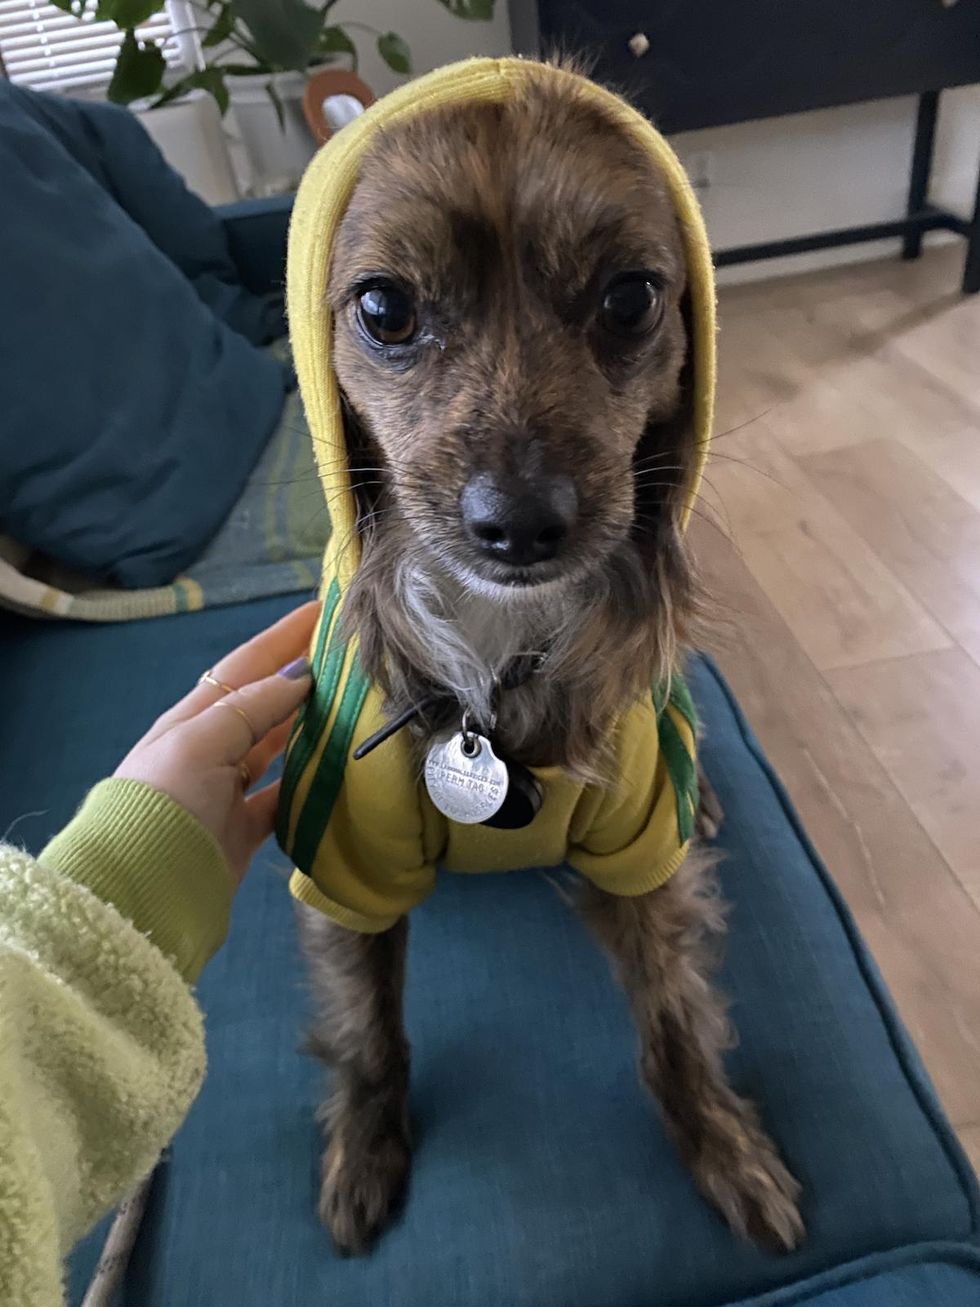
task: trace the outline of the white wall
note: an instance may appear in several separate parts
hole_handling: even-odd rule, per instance
[[[233,172],[227,149],[226,129],[213,98],[204,93],[197,93],[192,97],[156,110],[149,110],[138,113],[141,121],[172,167],[178,171],[191,189],[212,205],[227,203],[239,198],[239,187]]]
[[[507,0],[496,0],[494,19],[490,22],[462,20],[453,16],[438,0],[340,0],[331,11],[331,21],[341,23],[349,19],[369,25],[383,32],[393,30],[403,37],[410,46],[415,74],[420,74],[444,64],[474,55],[499,56],[511,53],[510,29],[507,11]],[[359,74],[378,96],[386,93],[405,80],[387,68],[374,48],[374,38],[364,31],[351,29],[350,33],[358,47],[360,56]]]
[[[681,157],[696,176],[707,162],[711,184],[699,191],[713,245],[720,248],[898,217],[905,211],[916,107],[914,98],[902,98],[678,135],[673,141]],[[980,157],[980,86],[943,93],[930,198],[968,216],[973,206]],[[844,261],[873,258],[896,249],[893,241],[729,268],[722,274],[723,280],[745,280]],[[930,240],[954,239],[938,232]]]

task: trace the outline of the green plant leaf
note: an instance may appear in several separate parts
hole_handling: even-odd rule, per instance
[[[386,63],[393,71],[404,74],[411,73],[411,59],[409,47],[403,39],[394,32],[390,32],[379,35],[377,42],[377,46],[379,53]]]
[[[159,90],[166,65],[164,57],[158,46],[152,43],[141,44],[132,29],[126,29],[108,90],[108,98],[115,103],[127,104],[134,100],[155,94]]]
[[[181,97],[193,88],[186,85],[186,78],[182,78],[164,90],[153,102],[149,108],[154,109],[160,108]]]
[[[143,24],[163,7],[160,0],[98,0],[95,17],[97,21],[113,21],[120,29],[133,29]]]
[[[340,26],[328,26],[322,30],[317,47],[317,54],[327,55],[344,54],[351,55],[352,65],[356,70],[357,62],[357,52],[354,43],[345,31]]]
[[[229,104],[229,95],[224,80],[225,69],[213,67],[194,71],[175,82],[161,93],[151,107],[155,109],[179,99],[191,91],[200,89],[210,93],[215,100],[222,115],[226,112]],[[254,73],[254,67],[249,70]]]
[[[322,23],[322,15],[299,0],[229,0],[234,16],[246,26],[259,56],[271,68],[305,70],[317,45]]]
[[[213,48],[221,44],[228,39],[232,31],[234,20],[234,15],[228,2],[222,4],[213,24],[203,38],[201,43],[203,48]]]
[[[86,8],[87,0],[51,0],[51,2],[60,10],[78,18],[82,17]]]
[[[219,68],[206,68],[191,74],[195,86],[211,94],[215,100],[222,116],[226,113],[229,106],[229,94],[224,79],[224,73]]]
[[[270,79],[266,84],[266,91],[274,108],[279,126],[281,131],[285,133],[285,110],[281,99],[275,87],[274,82]]]
[[[490,21],[493,17],[495,0],[439,0],[454,16],[469,20]]]

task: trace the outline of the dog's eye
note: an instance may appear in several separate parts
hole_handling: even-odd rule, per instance
[[[417,327],[416,313],[412,299],[405,291],[393,284],[380,284],[363,291],[358,298],[358,318],[365,332],[376,342],[388,345],[405,344],[415,335]]]
[[[602,324],[612,333],[623,336],[639,336],[652,330],[659,322],[663,308],[663,301],[660,289],[652,279],[643,273],[621,275],[608,286],[603,297],[600,314]]]

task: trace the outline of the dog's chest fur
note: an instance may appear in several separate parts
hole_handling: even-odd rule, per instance
[[[545,699],[537,681],[500,693],[497,680],[516,658],[529,654],[548,655],[549,674],[557,673],[556,659],[560,657],[570,610],[574,608],[565,589],[546,587],[510,598],[497,587],[493,596],[465,588],[451,577],[408,563],[400,569],[397,591],[406,618],[416,633],[415,665],[428,681],[444,688],[470,709],[474,719],[487,729],[496,714],[496,737],[513,748],[528,748],[540,737],[546,716]]]

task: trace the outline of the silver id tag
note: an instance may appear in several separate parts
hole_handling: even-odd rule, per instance
[[[495,815],[503,804],[507,794],[509,777],[506,765],[496,756],[488,739],[480,734],[457,732],[449,738],[432,744],[426,758],[424,775],[427,790],[435,807],[448,818],[460,824],[478,824]]]

